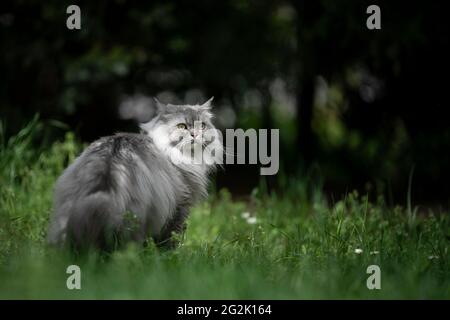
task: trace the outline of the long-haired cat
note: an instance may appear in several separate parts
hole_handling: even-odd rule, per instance
[[[122,133],[100,139],[92,143],[63,173],[58,179],[55,189],[53,214],[49,228],[48,241],[52,244],[68,244],[76,248],[89,248],[93,247],[110,250],[125,242],[132,241],[143,243],[151,236],[157,243],[170,243],[172,232],[182,231],[191,206],[207,194],[208,175],[217,167],[213,158],[206,161],[193,161],[189,157],[196,148],[203,151],[207,148],[214,149],[220,153],[222,149],[220,138],[211,121],[212,117],[210,110],[212,98],[202,105],[165,105],[157,101],[158,110],[155,117],[149,122],[141,125],[142,134]]]

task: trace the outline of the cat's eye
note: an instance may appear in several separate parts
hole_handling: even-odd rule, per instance
[[[177,124],[177,128],[182,130],[186,130],[187,128],[186,124],[182,123],[178,123],[180,124]]]
[[[201,128],[203,131],[206,127],[206,125],[203,121],[201,124]]]

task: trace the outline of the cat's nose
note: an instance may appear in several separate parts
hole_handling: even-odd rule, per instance
[[[197,132],[193,130],[194,131],[190,131],[190,133],[191,137],[195,138],[198,134],[198,132]]]

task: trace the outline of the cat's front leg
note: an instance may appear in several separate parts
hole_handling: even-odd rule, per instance
[[[164,227],[160,235],[156,239],[155,237],[155,242],[158,247],[170,249],[177,247],[180,241],[173,237],[173,233],[178,235],[182,235],[186,229],[186,220],[189,214],[188,209],[183,207],[179,207],[172,218],[168,221]]]

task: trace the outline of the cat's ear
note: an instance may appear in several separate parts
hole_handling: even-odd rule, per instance
[[[213,101],[214,97],[214,96],[212,97],[207,101],[200,106],[200,108],[207,110],[211,109],[211,102]]]
[[[157,110],[158,111],[160,112],[165,110],[166,109],[166,105],[161,102],[155,97],[153,97],[154,102],[156,106]]]

